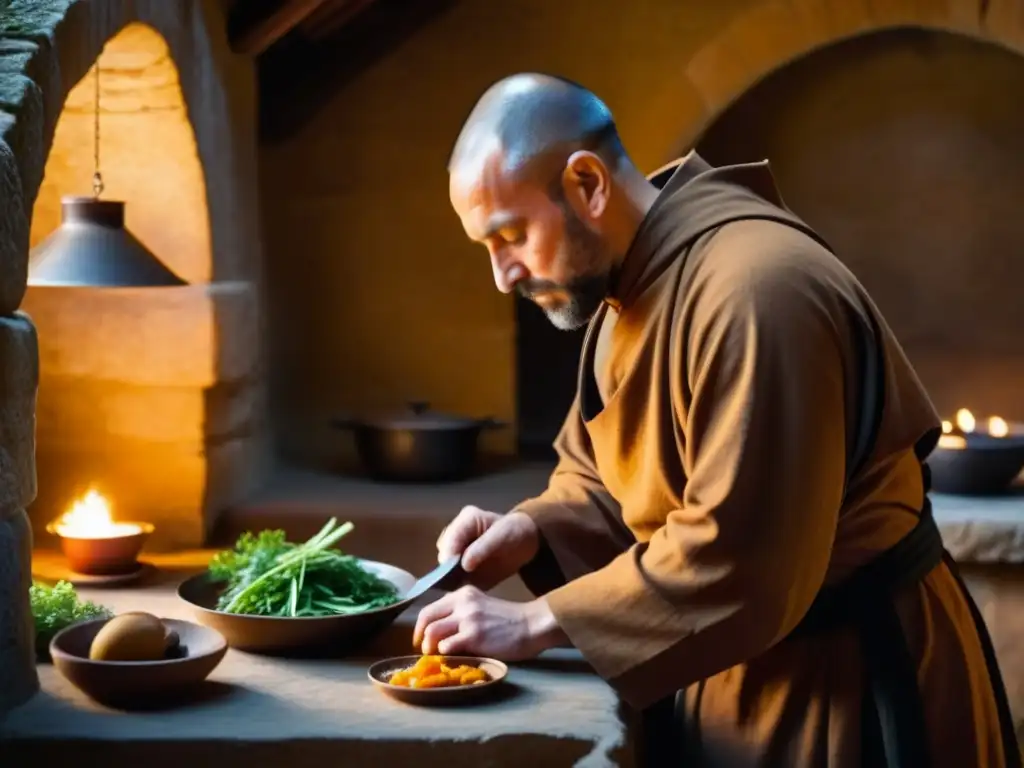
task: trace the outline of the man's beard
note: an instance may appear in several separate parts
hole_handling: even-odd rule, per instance
[[[520,295],[539,305],[555,328],[566,331],[576,330],[588,324],[608,294],[611,273],[606,269],[595,269],[593,265],[600,263],[605,247],[599,236],[588,228],[566,207],[566,227],[564,251],[559,258],[562,262],[583,273],[564,285],[544,280],[527,279],[517,284],[516,288]],[[537,300],[541,295],[561,294],[564,298],[559,302],[545,306]]]

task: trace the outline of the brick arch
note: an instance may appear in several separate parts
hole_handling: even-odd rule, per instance
[[[689,111],[690,119],[681,127],[676,149],[678,155],[693,147],[702,133],[745,92],[774,71],[817,50],[853,37],[901,27],[923,28],[959,34],[995,44],[1024,54],[1024,11],[1016,0],[815,0],[768,0],[742,12],[691,57],[685,68],[684,92],[698,103]]]

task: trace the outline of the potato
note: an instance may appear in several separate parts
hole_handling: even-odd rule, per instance
[[[141,612],[132,612],[119,615],[107,622],[96,635],[90,647],[89,659],[100,661],[156,661],[164,658],[167,644],[167,633],[164,625],[157,617]]]

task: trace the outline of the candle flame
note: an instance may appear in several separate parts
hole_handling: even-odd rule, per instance
[[[988,419],[988,431],[991,436],[996,437],[1006,437],[1009,433],[1009,427],[1006,421],[1000,417],[994,416]]]
[[[973,433],[976,427],[976,420],[971,411],[965,408],[960,408],[955,415],[957,427],[964,433]]]
[[[132,535],[140,532],[142,527],[133,523],[117,523],[113,521],[108,501],[97,490],[90,489],[82,498],[74,501],[70,509],[63,514],[54,524],[54,530],[61,536],[71,538],[93,539],[112,538]]]
[[[952,433],[953,427],[951,422],[947,420],[942,420],[942,432],[947,435]]]

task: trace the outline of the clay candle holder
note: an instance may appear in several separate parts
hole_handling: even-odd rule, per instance
[[[943,421],[943,433],[936,448],[926,461],[931,469],[933,490],[942,493],[979,496],[1005,494],[1024,468],[1024,425],[1010,424],[998,417],[990,417],[985,425],[979,425],[971,412],[961,408],[957,413],[955,422]]]
[[[138,522],[113,522],[109,505],[104,497],[94,490],[90,490],[82,499],[76,501],[68,511],[58,519],[48,525],[46,530],[60,539],[62,551],[66,558],[70,569],[76,573],[91,576],[111,576],[129,574],[141,568],[138,557],[145,542],[154,529],[153,524]]]

